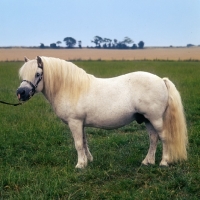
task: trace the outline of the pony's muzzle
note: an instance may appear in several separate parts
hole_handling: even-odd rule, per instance
[[[30,98],[32,94],[32,90],[28,88],[22,87],[21,87],[17,89],[17,96],[19,101],[27,101],[29,98],[30,100]]]

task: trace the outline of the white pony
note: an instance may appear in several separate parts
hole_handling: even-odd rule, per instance
[[[19,101],[26,101],[37,92],[42,92],[53,108],[58,117],[64,122],[68,124],[73,136],[78,156],[78,160],[76,168],[83,168],[87,166],[87,162],[93,160],[87,144],[86,135],[84,131],[84,127],[95,127],[107,129],[112,129],[124,126],[135,120],[139,123],[144,122],[149,133],[150,145],[148,152],[145,158],[142,162],[144,165],[155,164],[155,154],[158,140],[162,140],[163,148],[162,158],[160,165],[166,166],[170,163],[187,159],[187,144],[188,140],[186,123],[180,95],[175,86],[168,78],[161,78],[153,74],[145,72],[135,72],[112,78],[97,78],[92,75],[88,74],[82,69],[70,62],[55,58],[43,57],[38,57],[34,60],[29,60],[25,57],[25,64],[20,68],[19,73],[22,81],[17,91]]]

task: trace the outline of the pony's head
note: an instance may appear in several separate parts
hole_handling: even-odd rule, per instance
[[[26,58],[25,57],[25,62],[23,66],[21,67],[19,71],[19,75],[22,81],[18,89],[17,90],[17,95],[19,100],[22,101],[26,101],[32,97],[36,92],[38,92],[42,91],[43,87],[43,64],[42,60],[38,55],[37,58],[34,60],[30,60]]]

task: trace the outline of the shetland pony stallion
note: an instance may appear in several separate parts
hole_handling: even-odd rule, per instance
[[[187,128],[181,98],[174,84],[167,78],[161,78],[153,74],[145,72],[135,72],[112,78],[97,78],[92,75],[88,74],[82,69],[78,67],[74,64],[60,59],[48,57],[38,57],[34,60],[29,60],[25,57],[25,62],[19,71],[19,75],[22,81],[17,91],[17,96],[20,101],[26,101],[37,92],[42,92],[53,108],[58,117],[69,126],[73,136],[76,150],[78,155],[78,160],[76,168],[83,168],[87,166],[88,160],[92,162],[93,158],[88,147],[84,127],[94,127],[108,129],[118,128],[130,123],[135,120],[139,123],[145,123],[149,135],[150,145],[147,155],[142,162],[144,165],[155,164],[155,156],[157,144],[160,138],[163,148],[162,159],[159,165],[166,166],[171,163],[187,159]]]

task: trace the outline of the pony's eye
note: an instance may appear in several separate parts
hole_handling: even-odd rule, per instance
[[[35,76],[35,77],[39,77],[40,75],[40,73],[36,73]]]

